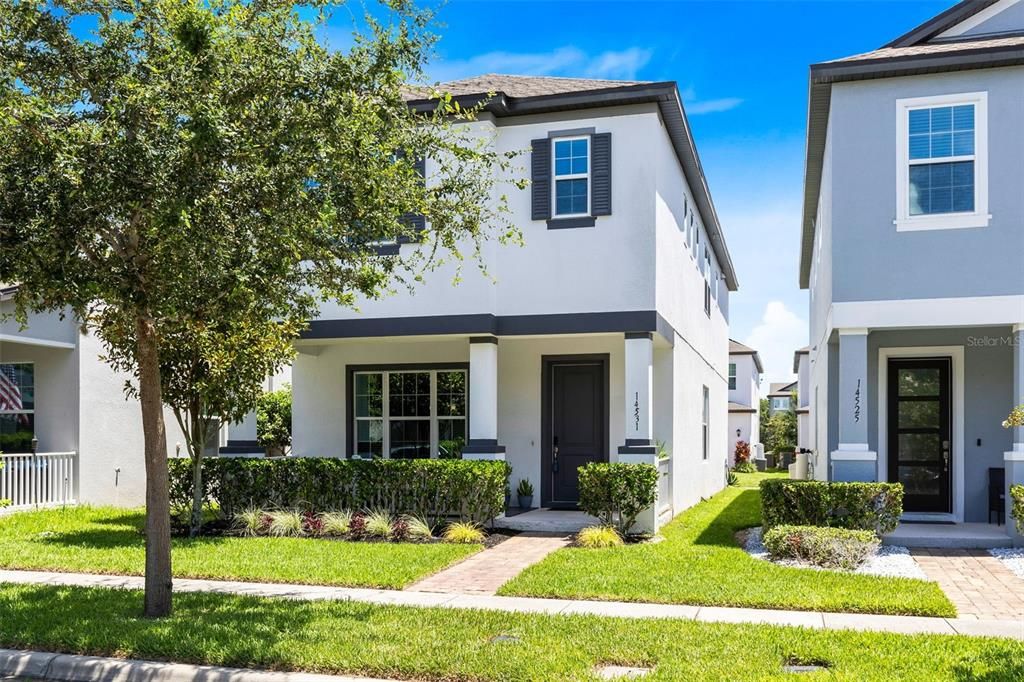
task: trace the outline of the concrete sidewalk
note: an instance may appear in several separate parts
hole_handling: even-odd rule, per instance
[[[33,680],[44,680],[64,682],[128,682],[134,680],[145,680],[149,682],[395,682],[376,678],[325,675],[290,672],[276,672],[208,666],[75,655],[46,652],[0,649],[0,679]]]
[[[669,618],[707,622],[748,623],[807,627],[819,629],[876,631],[904,634],[955,634],[998,637],[1024,640],[1024,620],[990,620],[796,611],[761,609],[534,598],[314,586],[186,579],[174,579],[174,590],[182,592],[208,592],[303,600],[346,600],[385,605],[454,608],[559,615],[586,614],[636,619]],[[63,585],[141,590],[144,584],[143,577],[118,576],[49,572],[0,570],[0,583]]]

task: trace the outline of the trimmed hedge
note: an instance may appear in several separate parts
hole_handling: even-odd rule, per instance
[[[875,533],[869,530],[853,530],[838,528],[806,526],[779,525],[766,532],[763,538],[764,544],[774,559],[794,559],[811,563],[824,568],[839,568],[852,571],[877,549],[880,543]]]
[[[762,518],[762,524],[766,532],[775,526],[784,525],[829,527],[871,531],[879,535],[892,531],[897,525],[902,514],[903,486],[897,483],[865,482],[832,482],[778,479],[768,479],[760,483]]]
[[[1024,534],[1024,485],[1020,484],[1015,484],[1010,487],[1011,507],[1011,515],[1015,520],[1017,529],[1019,533]]]
[[[217,505],[221,513],[229,519],[247,508],[274,509],[295,509],[307,511],[382,509],[394,514],[408,514],[438,522],[450,517],[477,523],[488,522],[503,510],[506,485],[512,468],[505,462],[465,460],[391,460],[387,459],[353,460],[334,458],[286,458],[282,459],[206,458],[203,463],[204,498]],[[176,509],[189,509],[191,497],[191,459],[170,459],[171,505]]]
[[[603,520],[606,525],[614,525],[622,535],[626,535],[635,523],[638,515],[656,502],[659,475],[657,467],[647,464],[605,463],[592,462],[579,468],[579,506],[587,513]]]

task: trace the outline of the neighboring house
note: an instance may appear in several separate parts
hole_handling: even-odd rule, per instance
[[[526,238],[524,246],[485,244],[482,255],[492,279],[467,266],[457,287],[449,269],[432,273],[414,293],[358,302],[358,310],[327,303],[300,342],[293,370],[293,452],[298,456],[504,459],[512,465],[511,486],[526,478],[535,486],[535,505],[573,508],[578,500],[577,467],[593,461],[656,461],[659,443],[671,454],[660,466],[672,475],[658,508],[665,517],[724,487],[727,450],[728,295],[738,283],[675,84],[490,75],[440,85],[463,104],[475,104],[493,94],[472,130],[501,153],[528,150],[521,160],[532,178],[531,188],[509,194],[510,217]],[[410,101],[414,109],[432,111],[434,101]],[[435,164],[427,158],[424,169],[428,185]],[[417,244],[395,244],[393,250],[416,250]]]
[[[962,2],[875,51],[811,66],[800,285],[810,290],[810,402],[813,418],[811,438],[817,457],[816,475],[842,481],[861,480],[898,481],[904,485],[906,518],[946,521],[988,522],[991,472],[1005,468],[1007,481],[1024,482],[1024,429],[1007,430],[1000,426],[1014,404],[1024,402],[1024,190],[1024,2],[1016,0]]]
[[[779,412],[786,412],[794,410],[793,395],[798,389],[798,382],[773,382],[769,384],[769,392],[767,396],[769,403],[769,416],[773,415]]]
[[[67,501],[128,506],[142,505],[145,498],[145,473],[140,405],[137,400],[126,399],[123,389],[128,376],[114,371],[102,360],[103,346],[95,335],[82,333],[79,325],[70,315],[62,319],[58,313],[32,315],[24,330],[12,318],[0,323],[0,449],[8,466],[0,471],[0,498],[10,497],[20,504],[30,494],[42,503]],[[255,423],[252,419],[250,436],[246,425],[224,426],[208,446],[207,454],[215,454],[227,440],[229,427],[234,438],[242,439],[231,452],[251,452],[255,443]],[[164,411],[169,456],[188,454],[184,438],[170,409]],[[14,312],[10,298],[16,287],[0,285],[0,314]],[[30,479],[33,438],[38,455],[34,467],[40,475]],[[268,385],[288,380],[288,369],[269,381]]]
[[[810,395],[810,372],[809,347],[804,347],[794,352],[793,371],[798,377],[796,384],[797,403],[795,411],[797,418],[797,449],[813,449],[813,444],[811,438],[810,421],[810,405],[808,396]]]
[[[752,458],[760,442],[760,392],[759,387],[763,366],[757,351],[745,345],[730,339],[729,344],[728,389],[728,420],[729,464],[734,464],[735,444],[740,441],[745,441],[750,445]]]

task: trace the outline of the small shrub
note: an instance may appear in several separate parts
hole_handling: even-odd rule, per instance
[[[750,447],[748,442],[742,440],[736,442],[734,453],[734,461],[737,466],[750,460]]]
[[[902,514],[903,486],[897,483],[863,482],[831,482],[782,479],[770,479],[760,482],[762,523],[766,531],[779,525],[813,526],[843,528],[855,530],[869,530],[879,535],[892,531],[897,525]]]
[[[365,534],[370,537],[389,538],[392,532],[393,518],[386,510],[380,509],[376,509],[368,511],[365,517]]]
[[[1020,405],[1012,409],[1007,419],[1002,422],[1002,426],[1005,428],[1024,427],[1024,405]]]
[[[582,529],[577,535],[576,540],[576,544],[581,547],[593,549],[606,548],[618,546],[624,544],[622,538],[614,527],[608,526],[593,526]]]
[[[285,510],[283,511],[273,511],[266,514],[269,519],[269,524],[267,528],[267,533],[272,536],[279,537],[299,537],[304,534],[303,527],[303,515],[297,511]]]
[[[433,538],[433,533],[429,524],[423,519],[407,514],[404,518],[408,531],[408,536],[413,539],[418,539],[423,540]]]
[[[527,496],[533,496],[534,492],[534,488],[528,479],[521,479],[518,484],[517,489],[517,495],[526,497]]]
[[[322,519],[317,515],[310,511],[306,511],[302,515],[303,533],[312,536],[319,536],[324,534],[324,528]]]
[[[253,508],[249,508],[236,515],[235,520],[235,526],[241,534],[249,537],[253,537],[264,533],[269,523],[269,517],[261,510]]]
[[[739,462],[733,467],[733,471],[739,473],[756,473],[757,469],[756,465],[752,461],[746,460],[748,461]]]
[[[592,462],[579,468],[579,485],[580,507],[589,514],[599,518],[607,525],[614,525],[623,536],[633,527],[639,514],[656,502],[659,472],[655,466],[648,464],[635,464]]]
[[[338,511],[336,512],[326,512],[320,515],[320,519],[324,535],[337,536],[342,536],[349,533],[352,520],[352,513],[348,511]]]
[[[391,538],[397,541],[404,541],[408,539],[409,535],[409,526],[405,517],[399,517],[393,521],[391,528]]]
[[[763,539],[765,545],[774,559],[794,559],[808,562],[820,567],[854,570],[879,547],[879,540],[871,530],[851,530],[840,528],[780,525],[766,532]]]
[[[1014,518],[1019,533],[1024,534],[1024,485],[1020,484],[1015,484],[1010,487],[1011,507],[1011,514]]]
[[[739,479],[737,474],[733,471],[729,471],[727,477],[727,484],[730,486],[737,486],[739,483]]]
[[[484,542],[486,537],[484,533],[476,524],[461,522],[450,523],[445,531],[443,537],[445,541],[458,544],[476,544]]]
[[[367,518],[362,514],[356,514],[351,517],[349,532],[350,536],[354,539],[360,539],[366,535]]]

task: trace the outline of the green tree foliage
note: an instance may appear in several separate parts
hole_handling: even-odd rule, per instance
[[[158,617],[171,611],[170,530],[166,435],[161,404],[211,392],[174,389],[178,372],[198,371],[180,381],[213,386],[236,361],[239,344],[264,339],[270,356],[316,314],[319,303],[330,298],[346,306],[413,284],[432,266],[479,252],[486,238],[516,239],[494,183],[509,176],[510,160],[457,124],[474,116],[439,94],[436,112],[415,115],[407,105],[407,83],[421,81],[421,68],[432,46],[431,16],[405,0],[387,0],[367,15],[350,51],[333,53],[316,40],[317,30],[338,2],[313,0],[300,11],[290,0],[57,0],[0,3],[0,279],[21,284],[14,303],[23,324],[31,312],[63,310],[101,340],[113,365],[128,372],[142,407],[147,487],[145,614]],[[371,244],[392,239],[421,241],[401,257],[380,258]],[[429,180],[425,187],[414,160],[429,158]],[[409,214],[425,215],[427,231],[417,234]],[[71,25],[92,27],[89,36],[74,35]]]
[[[292,429],[292,392],[289,384],[275,391],[264,393],[257,402],[257,437],[261,446],[273,450],[280,450],[282,454],[291,445]]]

